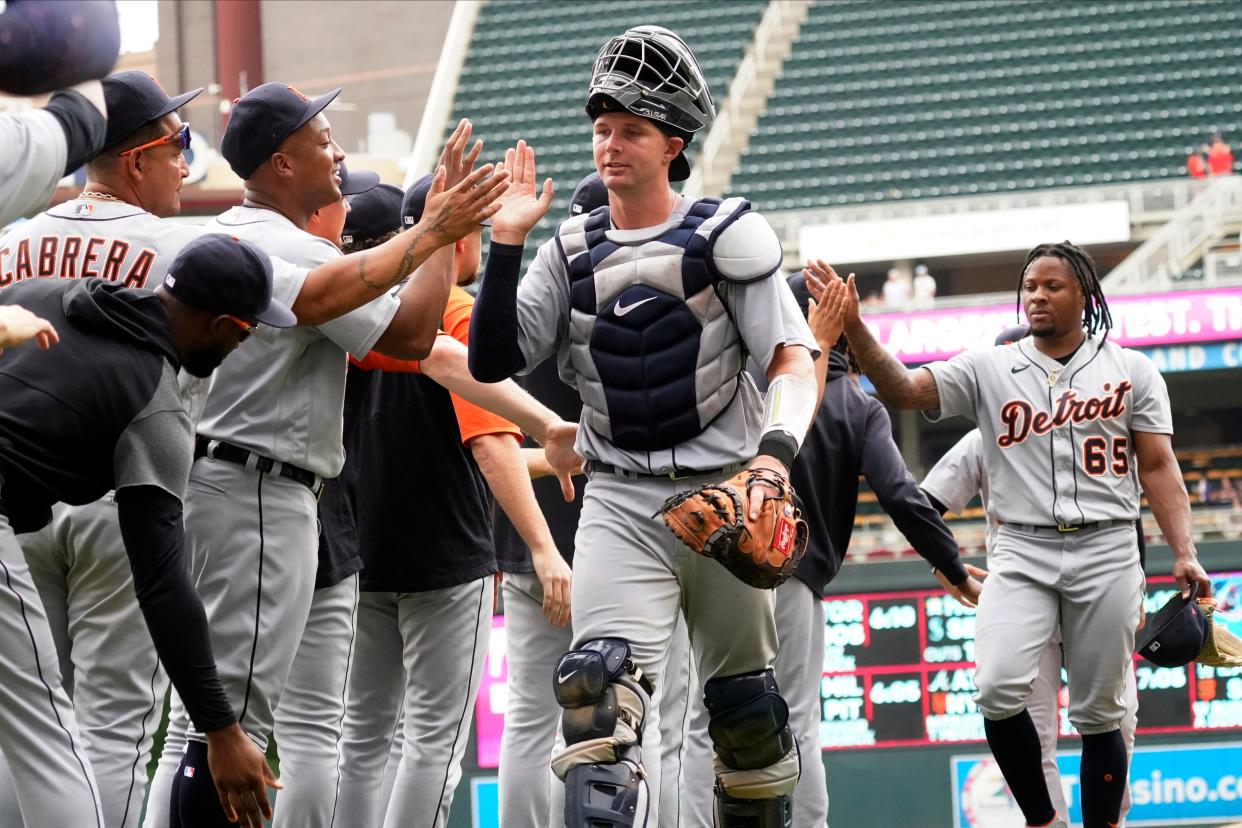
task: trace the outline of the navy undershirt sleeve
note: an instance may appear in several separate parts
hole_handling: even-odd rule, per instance
[[[518,343],[517,290],[523,246],[491,242],[484,273],[471,317],[469,333],[469,368],[475,379],[481,382],[498,382],[513,376],[526,366]]]
[[[120,489],[116,494],[119,522],[133,574],[136,595],[158,655],[197,730],[206,733],[226,727],[237,721],[218,675],[210,644],[206,614],[189,576],[184,554],[185,540],[181,502],[171,494],[156,486],[134,486]]]
[[[882,507],[918,554],[946,576],[951,584],[956,585],[966,581],[968,575],[961,560],[959,547],[951,532],[909,472],[892,437],[891,423],[884,409],[877,404],[868,417],[861,467],[868,483],[875,493]]]
[[[84,96],[73,90],[63,90],[55,93],[44,109],[57,118],[66,136],[67,156],[65,175],[69,175],[102,151],[106,133],[106,118]]]

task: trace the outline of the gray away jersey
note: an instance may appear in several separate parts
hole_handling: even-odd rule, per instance
[[[580,425],[576,448],[585,459],[594,459],[634,471],[664,473],[676,469],[710,469],[750,460],[755,455],[762,429],[762,399],[751,377],[743,370],[734,399],[701,434],[667,451],[622,451],[585,422]],[[570,361],[568,277],[555,238],[542,245],[518,287],[519,343],[528,372],[555,351],[561,376],[568,385],[577,386],[576,375]],[[721,282],[718,290],[736,325],[749,355],[765,370],[779,345],[801,345],[818,355],[817,344],[784,278],[778,274],[746,284]],[[712,251],[716,266],[726,277],[743,278],[771,270],[781,259],[780,243],[764,218],[752,211],[721,232]],[[651,228],[607,231],[611,240],[628,244],[654,238],[681,222],[693,202],[681,197],[667,222]]]
[[[937,462],[920,484],[920,488],[954,514],[962,514],[977,493],[980,497],[986,514],[987,524],[985,548],[991,550],[998,525],[991,503],[989,483],[984,464],[981,432],[976,428],[968,432],[947,452]]]
[[[925,366],[933,375],[940,396],[940,411],[928,413],[933,420],[960,414],[977,423],[982,439],[983,456],[991,486],[991,510],[1000,522],[1042,525],[1073,525],[1104,520],[1136,520],[1139,515],[1139,491],[1132,439],[1133,431],[1172,435],[1171,411],[1166,385],[1151,361],[1140,353],[1091,336],[1065,366],[1038,351],[1029,339],[1003,347],[985,347]]]
[[[67,163],[68,147],[64,131],[57,118],[49,112],[41,109],[17,114],[0,114],[0,228],[13,220],[43,207],[51,197]]]
[[[198,433],[235,444],[274,459],[300,466],[328,479],[338,475],[345,459],[342,438],[347,352],[361,359],[372,349],[395,315],[401,302],[392,294],[385,294],[360,308],[318,326],[280,329],[263,326],[217,370]],[[244,206],[230,209],[207,225],[208,231],[223,232],[252,242],[273,256],[306,267],[315,267],[342,255],[335,246],[300,229],[281,214],[264,208]],[[273,297],[292,307],[305,281],[307,271],[276,271]]]

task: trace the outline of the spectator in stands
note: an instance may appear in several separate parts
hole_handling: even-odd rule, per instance
[[[1206,146],[1205,144],[1198,149],[1193,151],[1187,156],[1186,165],[1187,172],[1191,177],[1198,178],[1205,178],[1208,174],[1208,170]]]
[[[883,287],[883,298],[886,305],[896,307],[907,305],[911,299],[911,286],[910,282],[898,267],[892,267],[888,272],[887,279]]]
[[[1220,130],[1212,131],[1208,141],[1207,163],[1212,176],[1232,174],[1233,160],[1233,154],[1231,148],[1224,140]]]
[[[914,302],[917,306],[926,307],[932,304],[936,295],[937,287],[936,280],[931,275],[925,264],[919,264],[914,268],[913,289]]]
[[[1211,485],[1207,470],[1205,469],[1199,472],[1199,479],[1196,488],[1196,496],[1197,502],[1201,505],[1209,505],[1212,501],[1212,496]]]
[[[1235,509],[1242,508],[1242,497],[1232,482],[1232,479],[1228,477],[1222,477],[1219,494],[1222,502],[1227,501],[1231,507]]]

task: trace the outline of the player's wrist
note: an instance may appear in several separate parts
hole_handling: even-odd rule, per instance
[[[520,247],[524,246],[529,230],[530,229],[522,230],[515,228],[508,228],[498,227],[493,223],[491,235],[491,242],[496,243],[510,245]]]
[[[789,466],[780,458],[771,454],[760,453],[747,465],[748,469],[766,469],[777,472],[784,477],[788,477],[789,473]]]

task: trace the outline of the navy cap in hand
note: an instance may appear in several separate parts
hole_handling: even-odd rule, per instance
[[[1143,637],[1136,651],[1149,661],[1161,667],[1177,667],[1186,665],[1197,658],[1206,644],[1209,631],[1209,622],[1196,603],[1199,587],[1198,582],[1191,585],[1190,599],[1183,598],[1180,593],[1174,594],[1156,614],[1148,618]]]
[[[272,82],[257,87],[235,102],[221,142],[221,153],[235,173],[243,179],[249,178],[279,147],[283,141],[327,107],[342,92],[340,87],[312,100],[287,84]]]
[[[288,328],[298,323],[290,308],[273,298],[273,271],[270,257],[254,244],[225,234],[209,233],[197,238],[184,247],[171,262],[162,286],[186,305],[219,314],[235,316],[248,321],[252,320],[277,328]]]
[[[1024,324],[1020,324],[1003,330],[995,339],[995,345],[1001,346],[1017,342],[1024,338],[1030,334],[1030,329],[1028,325]]]
[[[347,215],[342,233],[342,243],[346,244],[379,238],[395,230],[401,229],[401,212],[403,193],[400,188],[390,184],[381,184],[349,199],[350,210]]]
[[[569,213],[571,217],[585,213],[590,213],[599,207],[608,204],[608,191],[598,173],[592,172],[583,178],[576,187],[570,201]]]
[[[143,71],[131,70],[110,75],[101,81],[107,109],[107,125],[104,149],[115,146],[146,124],[177,110],[203,92],[202,87],[174,97],[169,96],[153,77]]]

